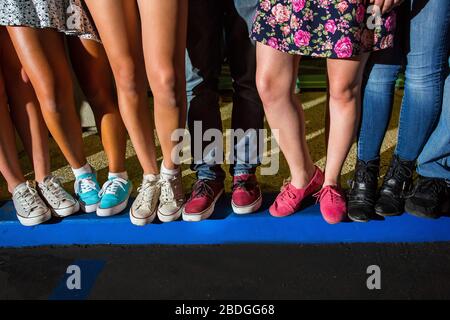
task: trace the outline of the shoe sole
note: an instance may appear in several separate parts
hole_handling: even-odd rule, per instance
[[[389,213],[382,212],[375,210],[375,213],[380,216],[383,217],[390,217],[399,216],[403,214],[403,212]]]
[[[72,215],[80,211],[80,205],[78,201],[75,202],[77,203],[70,207],[62,209],[57,209],[51,208],[51,209],[53,216],[57,217],[58,218],[64,218]]]
[[[262,195],[260,195],[260,197],[255,201],[251,204],[246,206],[240,206],[236,205],[232,200],[231,203],[234,213],[238,214],[239,215],[244,214],[248,214],[253,213],[259,210],[262,204]]]
[[[80,208],[82,212],[87,213],[93,213],[97,211],[99,204],[99,203],[94,204],[90,205],[85,205],[80,202]]]
[[[208,208],[203,211],[199,213],[194,214],[185,212],[185,208],[183,205],[182,216],[183,220],[187,222],[199,222],[207,219],[211,216],[214,211],[216,203],[222,195],[224,191],[225,190],[221,190],[212,203]]]
[[[161,213],[158,209],[157,213],[158,219],[162,222],[167,223],[172,222],[177,220],[181,217],[183,209],[183,206],[182,206],[175,212],[169,215],[168,215]]]
[[[130,213],[130,220],[133,225],[142,227],[148,224],[152,223],[156,216],[157,209],[155,209],[149,217],[143,218],[138,218],[134,216],[133,211],[131,208]]]
[[[109,208],[102,208],[98,207],[96,211],[96,215],[99,217],[108,217],[116,215],[124,211],[126,208],[127,207],[129,198],[128,198],[116,206]]]
[[[51,219],[52,215],[51,211],[49,208],[45,213],[39,216],[31,218],[25,218],[18,215],[17,216],[17,217],[19,221],[23,226],[30,227],[34,226],[39,225],[46,222]]]
[[[99,217],[108,217],[116,215],[122,212],[126,209],[132,191],[130,187],[128,193],[128,194],[125,200],[124,200],[119,204],[113,207],[109,208],[101,208],[99,202],[99,205],[96,211],[96,215]]]
[[[405,210],[408,214],[421,218],[436,219],[440,217],[444,212],[438,208],[437,210],[432,212],[428,212],[424,213],[425,212],[421,210],[416,208],[412,208],[406,204],[405,205]]]
[[[350,220],[355,222],[366,223],[370,221],[370,219],[359,219],[355,218],[350,215],[347,215]]]

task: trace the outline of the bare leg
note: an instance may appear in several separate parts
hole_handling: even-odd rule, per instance
[[[365,54],[355,59],[328,59],[327,63],[329,83],[329,114],[330,119],[325,177],[325,186],[330,185],[335,186],[339,185],[341,171],[355,137],[358,126],[359,116],[361,105],[361,88],[363,72],[368,56],[369,55]]]
[[[279,144],[281,149],[287,160],[291,173],[292,180],[291,183],[297,188],[303,188],[307,186],[314,174],[315,168],[308,149],[305,136],[304,114],[301,106],[294,95],[294,90],[297,76],[300,57],[286,54],[267,46],[257,43],[257,74],[256,78],[258,90],[263,103],[267,119],[271,128],[279,130]]]
[[[14,128],[11,120],[8,108],[7,99],[1,68],[0,69],[0,111],[2,115],[0,118],[0,125],[2,129],[0,131],[0,171],[6,180],[8,185],[8,190],[12,193],[16,187],[16,186],[26,181],[20,167],[17,152],[15,134]]]
[[[9,33],[17,53],[24,69],[34,87],[46,123],[53,137],[72,168],[80,168],[87,163],[83,148],[83,143],[80,122],[76,111],[73,90],[73,86],[69,64],[66,57],[62,35],[52,29],[35,29],[27,27],[7,27]]]
[[[146,69],[150,85],[154,96],[155,112],[155,122],[159,140],[161,144],[164,161],[164,166],[168,169],[176,168],[172,158],[172,152],[178,141],[172,141],[171,136],[176,129],[185,128],[186,104],[185,56],[187,19],[187,1],[183,0],[138,0],[142,24],[143,42]]]
[[[123,0],[86,0],[87,5],[94,19],[109,59],[116,83],[120,110],[124,122],[136,151],[139,160],[145,174],[157,174],[159,170],[157,164],[154,131],[150,109],[146,92],[147,88],[147,82],[143,68],[144,62],[141,50],[142,46],[137,5],[135,1]]]
[[[2,30],[0,35],[2,48],[1,65],[4,72],[5,84],[9,105],[11,117],[18,132],[27,153],[33,164],[36,180],[42,182],[46,176],[51,174],[50,167],[49,150],[48,141],[49,137],[48,131],[42,116],[40,106],[30,81],[27,75],[23,69],[8,35],[6,30]]]
[[[93,110],[96,122],[109,163],[109,171],[117,173],[125,171],[126,132],[117,103],[114,91],[112,73],[103,46],[99,43],[92,40],[80,39],[76,37],[68,37],[69,51],[74,70],[79,80],[80,85],[89,103]]]

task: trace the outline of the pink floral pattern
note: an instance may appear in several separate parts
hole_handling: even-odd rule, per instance
[[[260,0],[259,6],[254,21],[252,33],[252,38],[275,49],[292,54],[331,58],[350,58],[365,52],[389,48],[393,46],[396,23],[396,13],[393,11],[377,20],[367,12],[366,0]]]

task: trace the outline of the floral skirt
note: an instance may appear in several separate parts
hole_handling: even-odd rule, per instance
[[[261,0],[255,17],[251,35],[252,39],[276,49],[287,53],[299,55],[330,58],[348,58],[360,55],[362,53],[388,48],[393,46],[396,18],[395,9],[386,15],[368,13],[368,7],[365,0]]]
[[[36,28],[52,28],[69,35],[79,36],[80,38],[91,39],[96,41],[100,41],[98,34],[87,10],[84,6],[81,0],[2,0],[0,8],[0,25],[5,26],[26,26]]]

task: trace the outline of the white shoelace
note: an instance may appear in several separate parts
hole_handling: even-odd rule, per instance
[[[107,181],[103,186],[99,194],[100,197],[106,194],[116,194],[119,188],[123,190],[124,191],[126,191],[125,186],[128,183],[127,180],[117,177],[115,178]]]
[[[48,201],[52,202],[52,204],[57,205],[66,200],[70,200],[66,191],[62,188],[61,183],[61,181],[59,177],[51,177],[51,178],[47,180],[40,184],[39,185],[39,186],[45,197]]]
[[[152,181],[144,180],[141,186],[137,189],[138,193],[138,196],[136,200],[136,207],[139,208],[143,207],[146,208],[151,209],[151,205],[155,199],[156,192],[158,185],[158,181]]]
[[[182,197],[180,189],[179,182],[177,177],[173,177],[169,179],[161,179],[159,183],[160,183],[161,187],[161,195],[160,199],[162,204],[176,203]]]
[[[83,193],[87,193],[92,191],[96,191],[97,190],[97,186],[95,182],[93,181],[91,177],[87,178],[77,180],[76,184],[75,185],[75,190],[77,194]]]
[[[20,192],[19,191],[19,195],[18,199],[20,204],[24,211],[30,213],[36,209],[45,207],[45,205],[35,189],[31,186],[30,182],[26,181],[26,187],[27,188]]]

